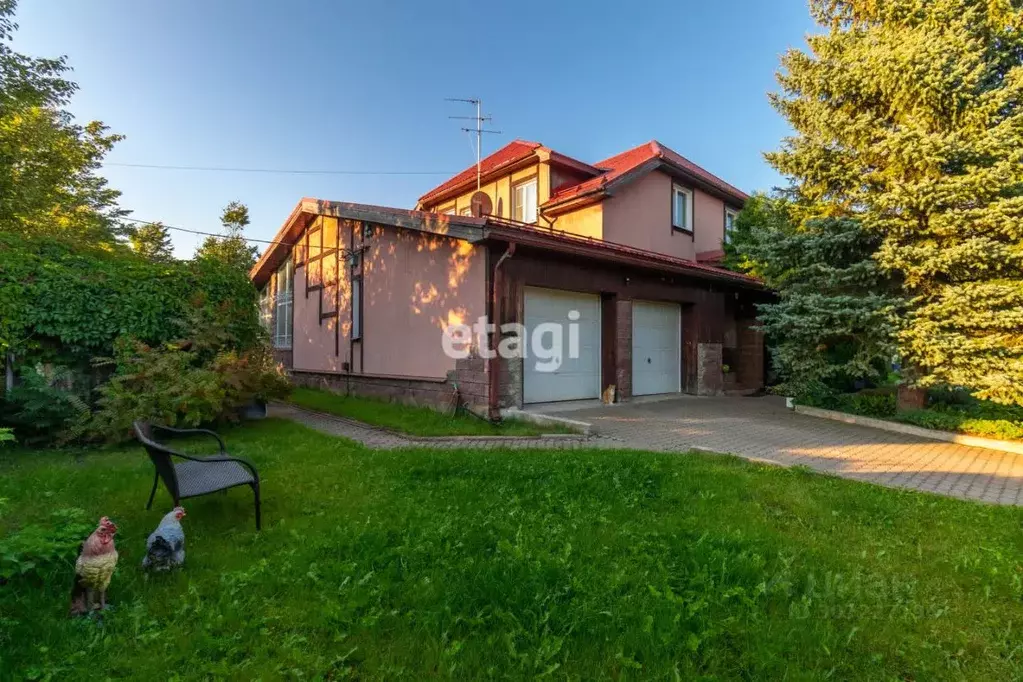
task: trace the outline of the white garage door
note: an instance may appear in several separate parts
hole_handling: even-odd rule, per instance
[[[632,372],[633,396],[680,392],[681,388],[681,314],[679,305],[636,301],[633,305],[633,329]]]
[[[600,302],[598,296],[578,293],[536,288],[525,288],[525,325],[528,338],[523,341],[526,353],[523,371],[523,402],[532,403],[597,398],[600,393]],[[546,332],[538,338],[543,349],[553,349],[560,357],[560,365],[551,371],[553,364],[546,361],[535,352],[533,341],[538,326],[547,323],[558,325],[561,331],[560,344],[555,344],[556,335]],[[569,324],[578,324],[578,357],[571,357]],[[573,322],[569,315],[573,310],[579,313],[578,319]]]

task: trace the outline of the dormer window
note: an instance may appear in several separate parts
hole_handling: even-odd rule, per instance
[[[533,179],[520,183],[514,186],[512,192],[512,219],[524,223],[537,223],[537,181],[534,177]]]
[[[689,232],[693,232],[693,194],[691,190],[677,185],[672,185],[672,226],[677,229]]]

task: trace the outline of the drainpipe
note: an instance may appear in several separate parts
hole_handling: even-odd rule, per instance
[[[499,259],[494,267],[492,282],[492,303],[491,308],[495,329],[491,336],[491,345],[492,357],[488,359],[489,381],[489,390],[488,394],[489,408],[489,418],[493,421],[498,421],[500,417],[499,396],[499,378],[500,366],[497,351],[500,340],[501,308],[501,293],[504,287],[504,280],[502,267],[503,263],[515,253],[515,243],[509,243],[505,252]]]

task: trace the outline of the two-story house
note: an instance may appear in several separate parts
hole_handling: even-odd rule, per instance
[[[598,398],[613,386],[618,401],[643,394],[751,392],[763,387],[763,339],[754,328],[755,304],[767,295],[756,280],[714,266],[733,219],[748,195],[655,141],[590,165],[536,143],[516,140],[461,173],[423,195],[414,211],[303,198],[251,272],[281,360],[298,383],[326,384],[340,390],[449,405],[457,396],[475,406],[493,410],[554,401]],[[501,346],[513,331],[491,333],[478,340],[467,357],[453,356],[443,342],[453,325],[471,324],[481,317],[499,325],[517,323],[524,331],[525,344]],[[535,362],[528,341],[547,324],[576,325],[559,341],[556,364]],[[490,213],[474,216],[472,198],[478,187],[488,198],[476,204]]]

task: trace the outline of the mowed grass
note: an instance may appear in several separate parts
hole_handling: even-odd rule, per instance
[[[281,421],[271,420],[224,431],[230,449],[255,461],[264,477],[264,531],[253,530],[251,496],[245,488],[186,502],[187,564],[182,571],[146,577],[140,568],[146,537],[171,504],[162,490],[153,511],[143,511],[153,470],[139,448],[84,454],[0,451],[0,497],[10,498],[0,532],[47,518],[54,508],[77,507],[116,519],[121,560],[109,594],[116,607],[100,624],[65,617],[72,569],[65,567],[44,581],[0,586],[0,670],[4,679],[51,676],[55,679],[468,679],[548,676],[555,679],[1019,679],[1023,674],[1023,511],[899,491],[714,455],[592,451],[373,451]]]
[[[415,436],[429,437],[452,436],[534,436],[550,433],[575,433],[568,427],[557,425],[537,425],[523,420],[507,419],[495,425],[481,418],[468,414],[449,415],[427,407],[415,407],[369,398],[341,395],[325,390],[295,387],[288,399],[292,404],[312,410],[348,418]]]

